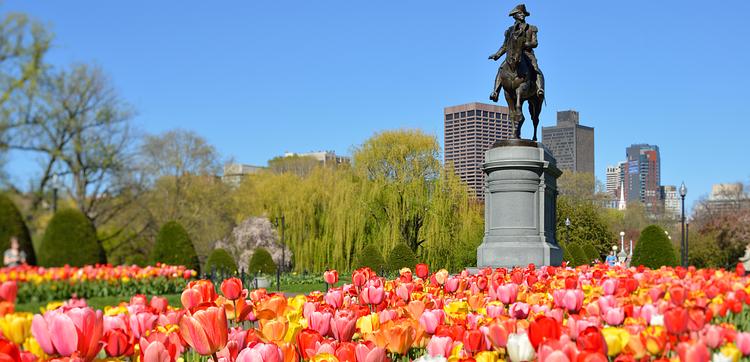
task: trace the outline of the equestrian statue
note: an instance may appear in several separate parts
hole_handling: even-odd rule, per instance
[[[497,102],[501,91],[503,89],[513,123],[513,137],[517,139],[521,137],[521,128],[525,120],[522,108],[524,102],[528,102],[529,112],[533,121],[534,129],[533,141],[537,141],[537,129],[539,122],[539,117],[544,99],[544,77],[538,65],[534,50],[537,46],[537,27],[525,22],[525,18],[530,15],[524,4],[519,4],[508,14],[515,19],[515,23],[506,30],[504,42],[497,52],[488,57],[496,61],[505,54],[506,58],[499,68],[495,79],[493,91],[490,96],[491,101]]]

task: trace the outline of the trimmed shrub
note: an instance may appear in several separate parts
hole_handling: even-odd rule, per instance
[[[566,261],[569,266],[575,266],[575,260],[572,255],[571,255],[567,246],[565,242],[561,242],[560,241],[559,246],[561,248],[563,257],[563,261]]]
[[[643,265],[656,270],[662,266],[677,266],[677,255],[675,249],[662,228],[656,225],[650,225],[642,230],[634,251],[631,265],[636,266]]]
[[[32,265],[36,265],[36,257],[28,228],[27,227],[19,210],[9,197],[4,194],[0,194],[0,250],[4,251],[10,248],[10,237],[15,236],[18,240],[20,250],[24,251],[26,255],[26,263]]]
[[[598,259],[601,260],[601,256],[596,248],[590,243],[584,243],[582,247],[583,250],[586,256],[590,264],[590,262]]]
[[[398,243],[391,251],[389,255],[388,262],[388,271],[397,271],[405,267],[409,268],[413,270],[417,262],[417,258],[413,251],[404,243]]]
[[[356,259],[354,270],[363,267],[368,267],[377,273],[380,273],[381,269],[385,266],[385,262],[380,252],[374,243],[370,243],[362,250]]]
[[[81,212],[75,209],[64,209],[57,212],[49,222],[40,246],[39,259],[39,266],[52,267],[68,265],[75,266],[81,266],[106,262],[105,253],[97,238],[97,234],[94,226],[88,218]]]
[[[225,250],[221,248],[217,248],[212,251],[207,260],[204,270],[208,272],[215,270],[225,274],[230,274],[236,272],[238,268],[236,263],[233,257]]]
[[[277,267],[275,263],[272,258],[271,254],[264,248],[257,248],[253,253],[250,259],[248,266],[248,272],[252,274],[259,272],[262,274],[271,275],[275,274]]]
[[[568,247],[569,252],[573,259],[575,266],[586,265],[590,263],[583,249],[579,244],[575,243],[571,243]]]
[[[182,265],[193,270],[200,271],[200,267],[199,260],[192,242],[186,230],[177,221],[170,221],[162,226],[157,236],[152,252],[151,257],[152,263],[163,263],[171,265]]]

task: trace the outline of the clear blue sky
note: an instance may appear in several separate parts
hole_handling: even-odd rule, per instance
[[[71,1],[26,1],[3,1],[0,11],[22,11],[51,26],[57,38],[50,60],[60,66],[75,62],[94,62],[106,69],[123,96],[139,110],[135,122],[144,132],[155,133],[174,128],[191,129],[206,137],[223,155],[244,163],[260,164],[287,151],[301,152],[326,149],[346,154],[376,131],[405,127],[419,128],[442,139],[442,109],[446,106],[487,99],[498,64],[486,59],[502,43],[502,32],[513,20],[506,15],[516,2],[436,0],[422,1]],[[688,184],[690,201],[709,192],[712,183],[750,180],[747,145],[750,132],[750,112],[747,101],[750,57],[748,16],[750,4],[747,0],[724,1],[716,3],[687,1],[556,1],[528,1],[529,22],[540,27],[537,56],[547,79],[547,105],[542,115],[542,125],[553,125],[557,110],[577,109],[584,124],[595,127],[597,176],[603,180],[605,167],[625,158],[625,147],[633,143],[651,143],[661,146],[662,184]],[[31,170],[30,161],[15,156],[7,170],[20,180]]]

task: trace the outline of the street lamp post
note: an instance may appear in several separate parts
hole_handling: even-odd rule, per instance
[[[680,187],[679,191],[681,198],[681,217],[682,229],[681,252],[681,263],[683,267],[687,267],[688,261],[688,248],[686,236],[686,232],[685,221],[686,223],[685,214],[685,199],[687,192],[687,188],[683,182]]]
[[[624,250],[624,239],[625,233],[626,232],[622,231],[620,232],[621,242],[620,248],[623,250]]]
[[[276,216],[275,222],[276,226],[281,228],[281,246],[282,250],[281,269],[283,271],[285,271],[285,220],[285,216],[282,214],[281,218],[277,217]]]
[[[53,196],[52,209],[54,214],[57,210],[58,193],[58,189],[60,188],[60,182],[58,174],[54,173],[52,176],[51,184],[52,188]]]
[[[565,222],[566,230],[566,244],[570,245],[569,244],[569,228],[571,224],[571,222],[569,218],[566,218]]]

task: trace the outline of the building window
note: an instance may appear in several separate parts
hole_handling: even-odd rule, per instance
[[[460,117],[462,118],[466,117],[466,112],[460,112]]]
[[[467,112],[467,116],[474,116],[475,112],[476,111],[472,110]]]
[[[446,120],[452,120],[453,118],[453,114],[447,114],[445,117]]]

